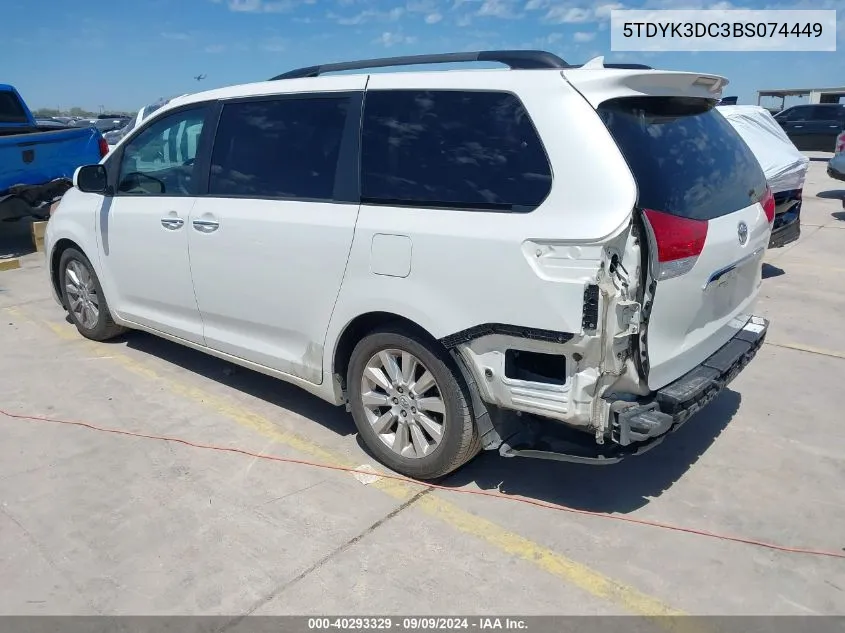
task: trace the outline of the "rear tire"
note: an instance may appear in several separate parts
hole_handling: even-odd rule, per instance
[[[62,299],[70,317],[80,334],[89,339],[97,341],[105,341],[123,333],[127,329],[116,324],[112,317],[100,283],[95,271],[87,257],[77,249],[69,248],[62,253],[59,265],[59,280]]]
[[[415,479],[428,480],[439,478],[457,469],[480,452],[480,443],[471,408],[468,388],[452,368],[452,363],[447,354],[407,328],[388,328],[369,334],[358,343],[352,352],[347,377],[347,390],[352,414],[362,440],[379,461],[394,471]]]

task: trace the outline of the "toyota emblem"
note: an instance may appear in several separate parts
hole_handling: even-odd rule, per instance
[[[740,246],[741,245],[745,245],[748,240],[748,225],[744,222],[739,222],[737,229],[737,233]]]

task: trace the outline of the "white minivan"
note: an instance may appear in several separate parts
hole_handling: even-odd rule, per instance
[[[544,51],[484,51],[351,62],[303,68],[267,81],[174,98],[133,131],[99,164],[82,167],[49,224],[44,240],[53,291],[83,336],[102,341],[131,328],[151,333],[284,380],[350,410],[366,447],[385,465],[408,476],[429,480],[449,473],[484,449],[515,455],[597,463],[610,463],[652,447],[718,394],[754,356],[766,335],[768,321],[752,314],[775,208],[763,171],[746,144],[714,107],[727,80],[713,75],[605,65],[600,58],[578,67]],[[378,67],[496,61],[507,68],[336,74]]]

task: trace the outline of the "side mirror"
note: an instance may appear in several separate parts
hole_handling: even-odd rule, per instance
[[[101,164],[83,166],[77,169],[74,175],[73,182],[74,186],[81,191],[91,193],[106,193],[108,186],[108,180],[106,168]]]

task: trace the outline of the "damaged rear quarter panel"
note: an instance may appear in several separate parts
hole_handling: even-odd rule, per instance
[[[523,252],[539,276],[553,283],[576,284],[581,289],[577,309],[583,311],[584,297],[593,294],[585,291],[595,287],[597,298],[597,317],[584,318],[579,332],[571,334],[568,341],[560,342],[510,335],[503,329],[458,344],[456,348],[474,372],[482,399],[503,408],[534,414],[562,421],[572,426],[593,430],[600,436],[604,434],[609,416],[609,403],[602,397],[611,391],[644,395],[647,391],[641,380],[634,359],[634,337],[639,329],[641,314],[638,298],[641,272],[639,243],[629,224],[604,243],[597,245],[575,245],[534,240],[524,243]],[[563,384],[520,380],[505,375],[506,354],[508,349],[564,356],[566,360],[566,378]]]

